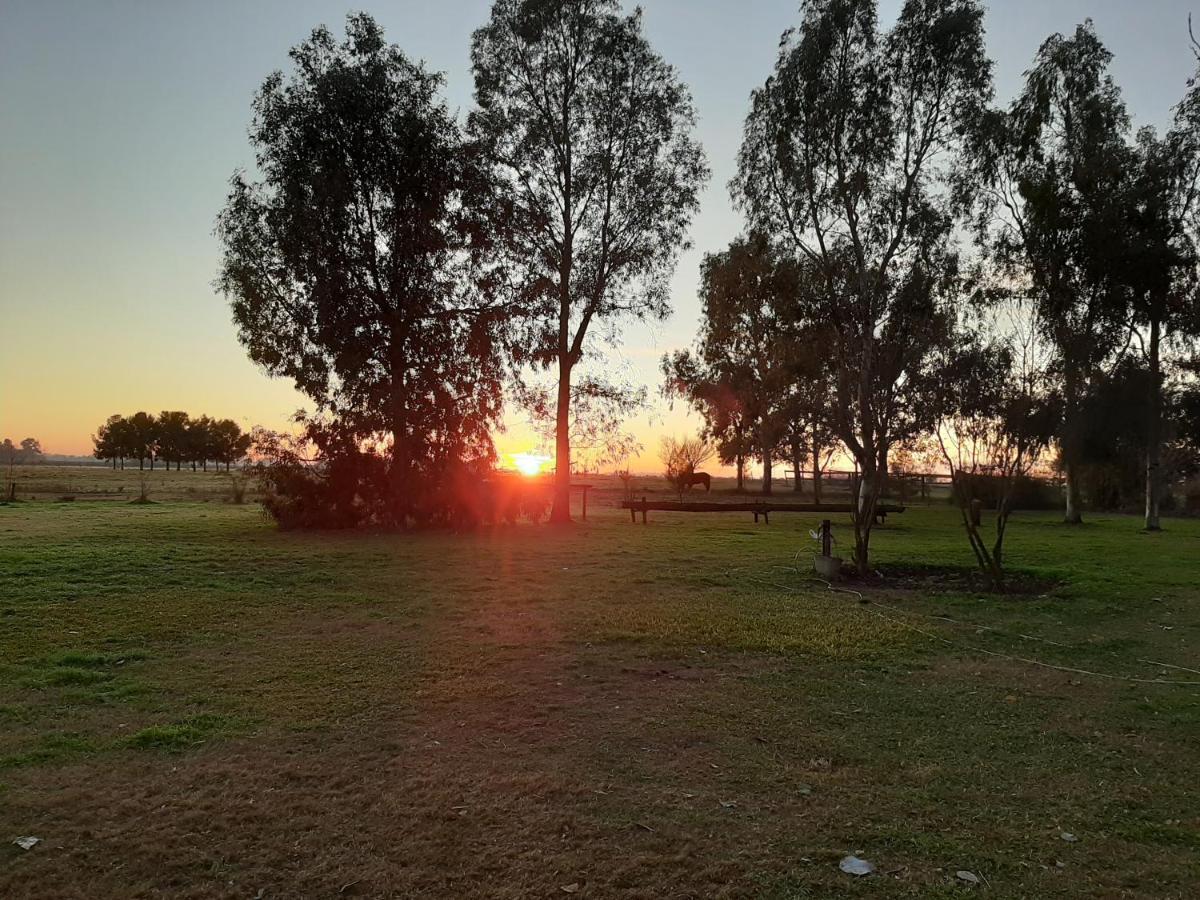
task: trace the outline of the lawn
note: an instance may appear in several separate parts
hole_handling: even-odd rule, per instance
[[[1048,584],[1037,594],[997,598],[945,584],[938,570],[864,597],[832,592],[806,575],[816,517],[782,515],[760,526],[747,515],[654,515],[645,527],[598,499],[585,523],[564,531],[529,525],[462,534],[278,533],[254,507],[220,502],[206,502],[33,501],[0,507],[0,897],[588,896],[683,897],[1193,897],[1200,878],[1200,521],[1170,521],[1165,534],[1141,535],[1136,519],[1094,516],[1073,530],[1040,513],[1013,521],[1009,564]],[[947,506],[912,509],[876,533],[876,559],[882,567],[966,567],[970,552]],[[857,879],[838,870],[847,853],[872,861],[877,874]],[[30,851],[10,843],[24,834],[42,838]]]

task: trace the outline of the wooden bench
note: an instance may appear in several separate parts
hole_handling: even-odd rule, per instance
[[[843,513],[850,514],[855,511],[852,504],[827,504],[779,502],[762,500],[753,501],[729,502],[710,501],[706,502],[652,501],[644,497],[640,500],[623,500],[620,507],[631,511],[631,522],[636,523],[638,512],[642,514],[642,523],[646,524],[648,511],[699,513],[748,512],[753,513],[755,522],[762,516],[765,523],[769,525],[769,514],[780,512],[791,512],[825,514]],[[884,522],[888,514],[899,514],[905,511],[905,506],[879,504],[876,508],[877,521]]]

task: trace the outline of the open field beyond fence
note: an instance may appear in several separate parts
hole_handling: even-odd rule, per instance
[[[0,897],[564,896],[791,897],[1194,897],[1200,866],[1200,521],[1171,521],[1163,534],[1143,535],[1135,518],[1092,516],[1082,528],[1064,528],[1051,513],[1014,518],[1007,559],[1038,591],[1001,598],[973,592],[959,575],[971,554],[948,505],[909,509],[875,534],[876,560],[893,582],[858,597],[830,592],[806,573],[818,516],[794,514],[757,528],[747,517],[657,513],[645,527],[605,500],[589,507],[589,523],[564,530],[525,525],[462,534],[280,533],[251,505],[224,503],[223,474],[161,473],[148,505],[115,502],[138,494],[137,473],[86,472],[30,492],[47,499],[0,506]],[[854,880],[837,865],[850,852],[875,863],[877,874]],[[28,834],[42,841],[26,852],[10,842]]]

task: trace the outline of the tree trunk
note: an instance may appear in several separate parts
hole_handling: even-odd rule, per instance
[[[392,449],[392,464],[388,474],[390,498],[389,508],[393,526],[407,528],[412,510],[410,501],[411,449],[408,437],[407,380],[407,364],[402,320],[397,319],[391,323],[389,358],[391,389],[388,417],[393,440]]]
[[[812,456],[813,490],[814,502],[820,505],[821,501],[822,475],[820,468],[821,450],[817,429],[815,423],[812,430]]]
[[[803,448],[799,437],[794,437],[791,443],[793,467],[794,487],[794,492],[803,495],[803,471],[802,466]]]
[[[771,495],[773,491],[773,474],[772,465],[773,447],[769,445],[766,428],[764,424],[760,429],[760,436],[759,447],[762,458],[762,495]]]
[[[1076,461],[1066,461],[1064,465],[1066,497],[1066,504],[1064,520],[1065,524],[1082,524],[1082,498]]]
[[[144,465],[145,461],[144,458],[139,457],[139,471],[144,470]]]
[[[1082,498],[1078,467],[1077,451],[1078,438],[1074,433],[1078,424],[1076,420],[1081,403],[1080,398],[1082,391],[1080,378],[1069,368],[1064,386],[1065,415],[1064,422],[1068,444],[1062,448],[1066,492],[1064,522],[1073,525],[1082,523]]]
[[[564,357],[560,356],[556,417],[556,434],[554,499],[549,522],[557,524],[567,524],[571,522],[570,505],[570,481],[571,477],[570,448],[570,393],[571,365]]]
[[[735,458],[737,473],[737,492],[742,493],[744,489],[745,461],[745,457],[743,453],[738,453]]]
[[[1161,324],[1156,316],[1151,321],[1149,353],[1150,377],[1149,417],[1145,493],[1145,528],[1149,531],[1161,531],[1160,521],[1161,473],[1161,441],[1162,385],[1160,352],[1161,334]]]

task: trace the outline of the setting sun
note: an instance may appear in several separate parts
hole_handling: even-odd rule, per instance
[[[515,469],[527,477],[533,477],[542,473],[551,459],[547,456],[531,453],[512,453],[510,458]]]

